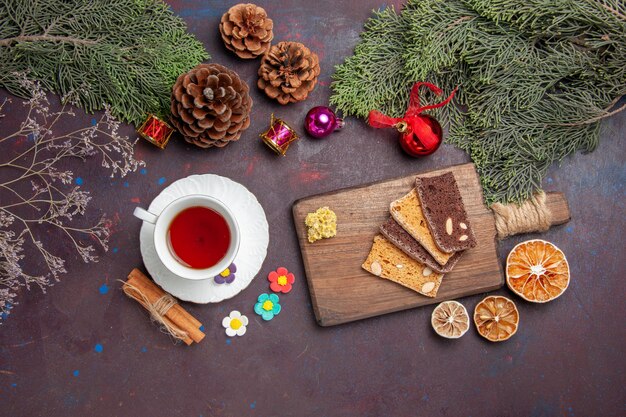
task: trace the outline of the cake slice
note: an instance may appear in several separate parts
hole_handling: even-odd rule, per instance
[[[393,218],[389,218],[386,223],[380,226],[380,231],[384,237],[410,257],[440,273],[446,273],[451,271],[461,257],[462,252],[458,252],[452,255],[446,264],[442,266],[437,262],[429,252],[425,250],[421,244],[417,241],[396,222]]]
[[[476,246],[476,240],[465,209],[456,181],[452,172],[433,177],[416,178],[416,190],[430,231],[438,248],[443,251],[451,253],[468,249]]]
[[[382,278],[390,280],[426,296],[431,297],[435,297],[442,281],[443,275],[435,272],[428,267],[411,258],[395,246],[381,235],[376,235],[370,252],[362,267],[369,272]]]
[[[397,200],[392,202],[390,206],[390,212],[392,217],[416,240],[427,250],[440,265],[446,265],[453,254],[447,253],[439,249],[435,242],[427,224],[415,189],[412,189],[409,193]]]

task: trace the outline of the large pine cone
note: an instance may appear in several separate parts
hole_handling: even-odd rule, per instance
[[[234,52],[241,58],[248,59],[255,58],[265,53],[270,46],[270,43],[273,38],[273,21],[267,17],[266,11],[262,8],[253,4],[239,4],[230,8],[222,17],[219,27],[222,38],[225,44],[226,48]]]
[[[180,75],[174,84],[171,97],[171,122],[185,138],[187,142],[206,148],[214,146],[221,147],[239,139],[241,134],[250,124],[249,114],[253,103],[249,95],[249,87],[235,72],[217,64],[200,64],[185,74]]]
[[[259,77],[257,85],[271,98],[277,99],[279,103],[284,104],[301,101],[307,98],[308,94],[315,88],[320,69],[318,56],[301,43],[295,42],[280,42],[272,47],[263,57],[258,73]]]

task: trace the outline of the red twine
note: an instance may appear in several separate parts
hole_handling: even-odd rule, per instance
[[[420,130],[420,125],[422,122],[419,116],[421,112],[445,106],[451,101],[457,91],[458,87],[443,101],[436,104],[424,106],[420,106],[419,89],[422,85],[428,88],[439,97],[442,93],[442,90],[433,84],[426,82],[416,82],[411,89],[409,106],[403,117],[395,118],[386,115],[377,110],[370,111],[368,118],[368,124],[375,128],[382,128],[395,127],[401,132],[416,132]],[[424,147],[428,148],[435,145],[436,139],[428,137],[420,138],[427,143],[423,143]]]

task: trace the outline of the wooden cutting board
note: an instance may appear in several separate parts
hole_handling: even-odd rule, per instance
[[[335,191],[298,200],[293,205],[293,215],[314,310],[318,323],[323,326],[330,326],[470,295],[500,288],[504,283],[502,267],[497,255],[495,222],[492,212],[484,205],[482,191],[474,165],[470,163],[433,171]],[[436,298],[426,297],[390,281],[375,276],[360,268],[367,256],[378,228],[389,216],[389,203],[409,192],[413,186],[416,175],[423,176],[439,175],[449,171],[453,172],[459,187],[469,218],[477,239],[477,247],[467,251],[453,270],[444,277]],[[323,206],[328,206],[338,215],[337,236],[312,243],[308,242],[304,220],[307,214]],[[552,224],[561,224],[569,220],[569,210],[566,199],[561,193],[549,193],[547,203],[553,214]]]

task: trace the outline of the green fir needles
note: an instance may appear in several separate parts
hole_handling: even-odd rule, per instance
[[[29,79],[40,81],[44,87],[62,96],[72,93],[78,96],[78,104],[89,112],[101,109],[108,103],[113,116],[128,122],[139,123],[149,113],[168,114],[171,87],[177,76],[209,57],[203,46],[195,37],[186,32],[185,23],[171,12],[168,6],[160,0],[78,0],[74,1],[54,0],[39,1],[21,0],[0,0],[0,85],[19,97],[29,97],[29,92],[20,81],[21,74],[27,74]]]
[[[388,9],[376,13],[367,23],[354,55],[336,69],[331,102],[346,113],[365,117],[372,108],[398,116],[405,110],[411,83],[424,80],[434,82],[448,92],[458,85],[457,108],[451,107],[448,141],[467,151],[479,170],[487,203],[521,201],[539,188],[549,166],[578,151],[591,151],[597,146],[600,120],[624,109],[626,105],[614,108],[626,92],[626,4],[619,0],[411,0],[400,14]]]

